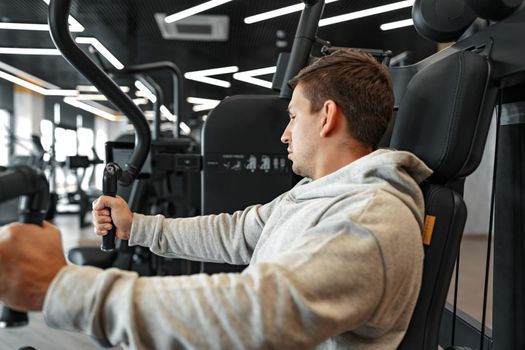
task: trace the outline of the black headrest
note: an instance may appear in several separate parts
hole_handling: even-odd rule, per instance
[[[415,0],[412,10],[412,17],[415,29],[424,37],[430,40],[438,42],[448,42],[458,40],[477,17],[489,20],[501,20],[509,16],[518,10],[525,0]]]
[[[448,42],[457,40],[461,35],[471,24],[476,19],[476,15],[469,5],[467,0],[416,0],[412,9],[412,17],[415,29],[424,37],[430,40],[438,42]]]
[[[412,152],[425,162],[434,172],[431,179],[442,183],[469,175],[479,165],[486,140],[495,101],[496,88],[490,85],[491,70],[488,60],[484,57],[471,52],[462,51],[453,54],[424,68],[412,78],[399,107],[390,145],[393,148]]]
[[[511,14],[518,9],[523,2],[523,0],[468,0],[469,5],[479,17],[491,20],[499,20],[503,19]]]

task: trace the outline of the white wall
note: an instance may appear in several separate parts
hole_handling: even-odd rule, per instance
[[[44,114],[44,97],[29,90],[18,87],[16,87],[14,93],[14,106],[13,110],[14,116],[14,132],[19,138],[30,140],[32,134],[40,135],[40,122],[43,118]],[[17,144],[15,148],[15,154],[20,155],[28,155],[31,153],[26,149]],[[32,149],[32,145],[30,141],[23,143],[30,149]]]
[[[494,164],[494,160],[496,133],[495,116],[493,116],[483,155],[482,160],[477,170],[466,179],[465,184],[464,198],[467,205],[468,214],[464,234],[488,234],[490,211],[490,205]]]

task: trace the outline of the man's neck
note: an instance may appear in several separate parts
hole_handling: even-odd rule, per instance
[[[318,159],[316,173],[313,178],[314,180],[332,173],[340,169],[358,159],[369,154],[373,151],[371,147],[356,143],[343,148],[341,147],[335,147],[319,156],[322,159]]]

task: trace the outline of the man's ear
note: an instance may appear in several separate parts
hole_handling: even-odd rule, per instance
[[[341,123],[340,119],[341,117],[341,112],[339,106],[332,100],[328,100],[323,104],[322,111],[321,125],[320,136],[322,137],[326,137],[333,133]]]

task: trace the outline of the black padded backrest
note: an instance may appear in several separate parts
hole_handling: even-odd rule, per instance
[[[214,214],[224,212],[233,212],[253,204],[268,202],[289,189],[297,182],[297,178],[292,172],[291,164],[287,156],[286,146],[279,140],[289,120],[287,109],[289,100],[278,96],[250,95],[239,95],[224,99],[208,116],[202,135],[203,170],[202,175],[202,214]],[[202,271],[207,273],[230,272],[240,271],[245,268],[223,264],[204,263]]]
[[[272,95],[237,95],[225,99],[209,113],[202,134],[202,146],[203,164],[202,181],[203,189],[202,214],[213,214],[238,210],[257,203],[267,203],[278,195],[290,189],[295,184],[286,147],[280,140],[282,134],[289,120],[287,109],[289,100]]]
[[[390,145],[395,149],[411,151],[421,159],[435,172],[430,179],[435,182],[444,183],[450,180],[467,176],[479,165],[490,123],[490,118],[495,100],[496,89],[490,86],[490,66],[486,58],[471,52],[460,51],[426,67],[415,75],[411,80],[399,107]]]
[[[425,199],[425,228],[423,234],[425,254],[422,285],[414,313],[406,335],[398,349],[437,349],[438,337],[442,314],[467,215],[465,204],[461,195],[463,191],[463,178],[476,169],[480,162],[494,106],[496,89],[490,85],[490,66],[486,58],[470,52],[458,52],[424,68],[413,77],[409,84],[398,111],[390,146],[397,149],[411,151],[424,161],[435,173],[421,186]]]
[[[424,246],[425,254],[424,270],[421,287],[416,307],[407,332],[398,350],[414,350],[437,349],[441,317],[460,244],[467,215],[465,203],[458,193],[441,185],[431,184],[427,182],[422,187],[425,199],[426,226],[432,233],[430,244]]]

